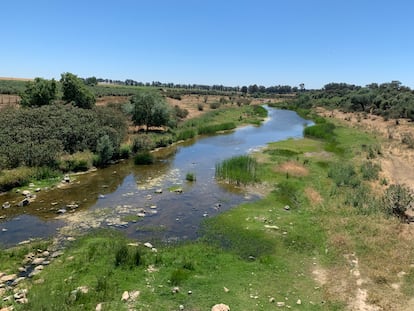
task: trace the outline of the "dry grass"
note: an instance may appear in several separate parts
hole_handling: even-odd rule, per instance
[[[278,165],[275,169],[275,171],[281,173],[289,174],[290,176],[299,177],[307,176],[309,174],[309,170],[301,164],[295,161],[288,161]]]

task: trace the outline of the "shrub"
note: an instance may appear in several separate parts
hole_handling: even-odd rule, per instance
[[[64,172],[68,172],[71,171],[73,172],[86,171],[92,166],[93,162],[93,154],[89,151],[85,151],[83,152],[77,152],[73,154],[67,154],[62,156],[58,162],[59,162],[59,169]]]
[[[123,244],[116,250],[115,257],[115,266],[118,266],[126,264],[128,260],[128,247],[124,244]]]
[[[381,169],[379,165],[371,162],[366,162],[362,164],[361,168],[360,168],[363,179],[368,180],[374,180],[378,179],[379,173],[379,172]]]
[[[408,133],[404,133],[402,136],[402,140],[401,140],[403,144],[406,144],[408,148],[413,149],[414,149],[414,138],[412,134]]]
[[[203,111],[204,109],[204,105],[200,103],[197,105],[198,111]]]
[[[220,108],[221,104],[220,102],[212,102],[209,104],[211,109],[216,109]]]
[[[186,118],[188,116],[189,112],[187,109],[181,108],[177,105],[175,105],[174,108],[174,113],[177,118],[182,119]]]
[[[99,158],[98,164],[101,166],[106,165],[111,160],[114,153],[114,148],[111,140],[108,135],[105,135],[98,139],[96,150],[97,154]]]
[[[122,146],[121,144],[120,151],[120,158],[123,159],[128,159],[130,157],[131,151],[131,146],[128,144],[123,144]]]
[[[331,123],[327,122],[325,123],[321,123],[306,127],[304,130],[304,134],[306,137],[310,137],[322,139],[327,140],[332,140],[334,137],[334,133],[335,125]]]
[[[134,159],[134,163],[137,165],[149,165],[154,163],[154,158],[150,152],[146,151],[142,152],[140,152],[135,155]]]
[[[153,149],[154,145],[153,141],[152,140],[148,135],[144,134],[145,135],[139,135],[134,138],[132,146],[132,152],[134,153],[143,151],[147,151]]]
[[[386,191],[381,200],[383,209],[386,214],[396,216],[403,220],[406,220],[407,216],[405,213],[410,206],[413,201],[414,197],[411,191],[407,186],[398,184],[393,184],[388,187]]]
[[[339,186],[347,186],[356,187],[360,185],[360,180],[359,180],[354,168],[352,165],[339,163],[333,163],[328,171],[328,177],[332,178],[336,185]]]
[[[194,173],[190,173],[190,172],[186,174],[186,180],[192,182],[196,181],[196,177]]]
[[[227,123],[216,124],[203,126],[204,125],[199,126],[197,130],[199,135],[203,135],[214,134],[220,131],[230,130],[236,128],[236,127],[235,123],[231,122],[227,122]]]

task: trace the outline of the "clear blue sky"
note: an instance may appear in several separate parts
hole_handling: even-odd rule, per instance
[[[352,0],[237,0],[207,0],[203,1],[177,0],[142,1],[122,0],[113,1],[79,0],[64,1],[56,0],[4,0],[0,2],[1,19],[0,76],[59,78],[62,72],[71,72],[82,77],[92,76],[123,80],[129,78],[144,82],[158,81],[180,83],[219,84],[231,86],[255,84],[268,86],[282,84],[296,86],[304,82],[306,88],[318,88],[329,82],[343,82],[365,85],[371,82],[386,82],[397,80],[414,89],[414,1]]]

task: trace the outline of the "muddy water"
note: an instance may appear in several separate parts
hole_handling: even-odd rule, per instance
[[[268,108],[269,112],[269,120],[259,127],[248,126],[229,133],[192,140],[155,152],[156,164],[148,166],[136,166],[129,160],[87,174],[72,176],[70,184],[62,184],[52,189],[43,189],[37,193],[34,202],[24,207],[15,206],[22,198],[22,194],[10,193],[0,196],[0,205],[7,201],[11,203],[12,207],[0,210],[0,244],[9,246],[30,238],[71,235],[99,227],[111,227],[125,232],[129,237],[141,239],[155,239],[170,241],[195,238],[201,221],[205,218],[213,216],[243,202],[258,199],[254,196],[238,188],[216,182],[214,178],[216,162],[233,156],[243,154],[266,145],[266,143],[285,139],[302,137],[303,128],[310,122],[300,118],[295,112]],[[185,177],[188,172],[194,173],[197,180],[193,182],[186,182]],[[73,209],[66,207],[70,204],[77,204],[77,208]],[[66,209],[64,214],[57,214],[59,209]],[[182,193],[173,192],[178,188],[182,189]]]

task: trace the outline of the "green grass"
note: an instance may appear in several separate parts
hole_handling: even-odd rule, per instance
[[[195,173],[189,172],[186,174],[186,180],[190,182],[192,182],[196,181],[196,177]]]

